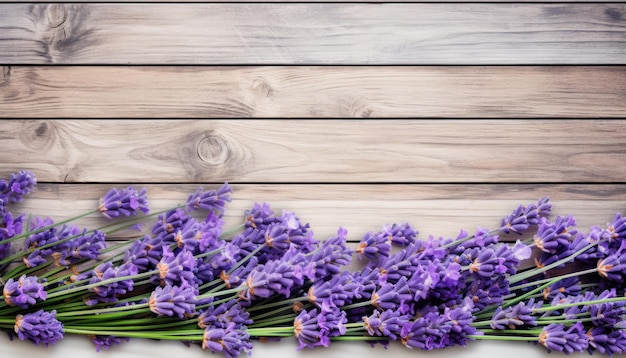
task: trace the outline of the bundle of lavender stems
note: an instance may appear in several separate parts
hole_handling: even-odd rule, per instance
[[[474,340],[529,341],[549,351],[618,354],[626,350],[624,278],[626,271],[626,219],[618,213],[608,224],[579,231],[572,216],[549,218],[552,205],[548,197],[514,209],[509,215],[494,221],[496,229],[478,229],[474,234],[461,230],[457,238],[417,238],[418,231],[406,223],[384,225],[379,232],[365,233],[356,248],[347,245],[347,231],[340,227],[334,237],[320,239],[292,212],[275,213],[267,203],[256,204],[248,210],[240,225],[224,229],[223,216],[232,191],[227,183],[216,189],[197,188],[182,205],[149,213],[146,189],[112,189],[95,202],[93,211],[59,221],[10,210],[36,188],[36,180],[32,172],[19,171],[0,183],[0,327],[13,339],[49,346],[68,334],[83,335],[94,342],[96,350],[106,350],[129,339],[139,338],[178,341],[229,357],[251,352],[254,343],[266,340],[296,339],[299,349],[330,346],[334,341],[361,341],[373,345],[401,344],[410,349],[431,350],[466,344]],[[121,244],[111,245],[105,240],[107,233],[135,229],[140,222],[148,225],[148,232]],[[80,228],[74,224],[79,218],[102,214],[103,228]],[[500,243],[500,236],[518,235],[525,240]],[[360,265],[349,265],[357,257]]]

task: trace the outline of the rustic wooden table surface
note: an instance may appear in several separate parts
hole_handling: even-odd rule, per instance
[[[626,208],[626,12],[624,3],[395,2],[391,3],[331,2],[108,3],[100,1],[56,4],[41,2],[1,2],[0,12],[0,178],[19,169],[33,170],[41,184],[20,209],[56,219],[93,208],[108,187],[134,183],[146,186],[154,207],[180,202],[199,185],[212,186],[228,180],[235,190],[226,221],[234,225],[254,202],[268,201],[276,210],[292,210],[311,225],[318,239],[329,237],[341,226],[347,228],[352,242],[387,223],[410,222],[418,228],[422,236],[455,236],[461,228],[493,227],[517,205],[548,195],[554,200],[554,214],[575,214],[580,228],[604,224]],[[0,337],[2,356],[59,357],[79,352],[82,357],[97,356],[89,342],[72,338],[48,350]],[[295,344],[260,345],[252,357],[288,356],[303,357],[362,355],[369,358],[386,351],[346,342],[329,350],[295,353]],[[97,357],[194,356],[206,353],[174,343],[138,342],[128,343]],[[544,357],[543,349],[525,344],[478,342],[469,347],[430,355]],[[394,347],[389,352],[399,357],[421,354]],[[87,218],[84,225],[97,225],[96,219]]]

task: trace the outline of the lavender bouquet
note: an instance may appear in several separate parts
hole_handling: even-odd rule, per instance
[[[141,338],[179,341],[230,357],[251,351],[255,341],[297,339],[298,349],[329,346],[333,341],[363,341],[373,345],[401,344],[411,349],[431,350],[466,344],[473,340],[531,341],[550,351],[619,354],[626,350],[624,275],[626,271],[626,219],[618,213],[608,225],[580,231],[572,216],[548,218],[552,205],[548,198],[520,206],[499,221],[494,230],[480,229],[471,234],[462,230],[457,238],[417,238],[418,231],[406,223],[386,225],[378,232],[366,233],[355,248],[347,244],[347,230],[339,228],[336,236],[317,241],[311,229],[292,212],[275,213],[267,203],[253,205],[237,227],[224,229],[223,215],[232,191],[227,183],[218,188],[193,192],[184,204],[149,214],[146,189],[110,189],[88,213],[61,221],[10,212],[13,205],[34,190],[36,183],[33,173],[21,171],[0,182],[0,328],[14,338],[40,345],[52,345],[68,334],[84,335],[93,341],[97,350],[105,350],[130,338]],[[135,230],[140,223],[148,223],[148,232],[121,244],[111,245],[104,238],[121,230]],[[103,215],[103,226],[97,229],[79,228],[73,223],[87,215]],[[519,235],[517,242],[501,242],[499,238]]]

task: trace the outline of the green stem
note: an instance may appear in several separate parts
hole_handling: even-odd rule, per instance
[[[264,309],[269,308],[291,304],[302,301],[308,301],[308,298],[306,294],[305,296],[297,297],[266,304],[255,306],[253,306],[247,309],[248,312],[252,312]],[[291,308],[291,306],[286,306],[286,308]]]
[[[534,342],[538,340],[538,337],[534,337],[510,336],[504,336],[484,335],[468,335],[467,338],[478,340],[488,340],[511,341],[521,341]]]
[[[549,265],[547,265],[541,268],[533,269],[516,274],[509,277],[509,285],[519,282],[536,275],[547,271],[551,269],[559,266],[570,261],[579,255],[593,247],[599,243],[593,243],[577,251],[571,255],[555,262]]]
[[[65,295],[71,293],[78,292],[105,285],[126,280],[134,280],[145,277],[148,277],[159,272],[156,270],[147,272],[141,273],[136,275],[124,276],[103,280],[99,282],[82,286],[74,287],[66,289],[56,292],[48,293],[48,299]]]
[[[173,331],[174,333],[167,331],[160,331],[154,332],[150,331],[136,332],[128,332],[112,330],[94,330],[82,329],[79,325],[78,327],[70,326],[65,326],[64,328],[66,333],[84,335],[97,335],[122,337],[155,339],[164,340],[203,341],[203,332],[197,331],[190,332],[186,331],[183,334],[175,334],[179,332]],[[181,337],[181,335],[185,336]]]
[[[575,272],[568,274],[562,275],[540,280],[533,281],[528,283],[510,287],[510,291],[518,290],[524,288],[530,287],[547,282],[552,282],[558,282],[558,281],[566,278],[579,276],[591,273],[596,273],[598,268],[593,268],[587,270]],[[557,281],[553,280],[558,279]]]
[[[27,231],[21,234],[5,240],[3,240],[3,244],[9,243],[33,235],[50,229],[58,226],[63,225],[82,218],[98,212],[100,211],[96,209],[76,216],[71,218],[48,225],[31,231]],[[6,259],[1,261],[0,260],[0,264],[6,263]]]
[[[73,311],[69,312],[57,313],[56,317],[74,317],[84,315],[100,315],[106,313],[121,311],[134,310],[149,307],[149,303],[144,303],[142,304],[138,304],[126,306],[112,307],[108,308],[96,309],[85,310]]]
[[[614,298],[609,298],[597,300],[586,301],[582,301],[574,303],[563,304],[551,306],[545,306],[541,308],[537,308],[533,309],[533,313],[546,312],[567,308],[581,306],[600,304],[602,303],[619,302],[626,301],[626,297],[616,297]]]

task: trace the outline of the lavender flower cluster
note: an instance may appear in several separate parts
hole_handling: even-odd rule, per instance
[[[275,213],[266,202],[254,204],[237,227],[225,231],[224,216],[233,189],[226,183],[216,190],[199,188],[182,205],[150,215],[146,189],[110,189],[91,213],[98,213],[108,220],[123,220],[126,230],[147,219],[152,223],[140,236],[128,242],[122,251],[106,245],[108,223],[98,230],[80,229],[70,221],[10,214],[9,207],[33,190],[36,182],[32,173],[21,171],[0,184],[0,282],[3,298],[0,302],[0,327],[19,339],[43,345],[55,344],[66,332],[90,337],[98,350],[106,350],[131,337],[178,340],[233,358],[251,350],[254,340],[296,337],[299,349],[329,346],[332,341],[345,339],[387,344],[396,341],[410,349],[431,350],[466,344],[471,340],[507,339],[533,342],[553,351],[568,353],[585,351],[612,354],[626,353],[626,290],[623,283],[626,272],[626,219],[618,213],[609,224],[582,232],[571,215],[548,218],[553,205],[547,197],[528,205],[521,205],[501,220],[496,230],[478,229],[471,234],[462,229],[456,238],[430,237],[419,241],[418,231],[406,222],[383,226],[380,231],[366,233],[353,250],[348,242],[348,231],[341,227],[333,237],[318,241],[310,227],[292,212]],[[516,236],[516,243],[502,242],[501,236]],[[533,262],[535,267],[520,270],[522,262]]]

